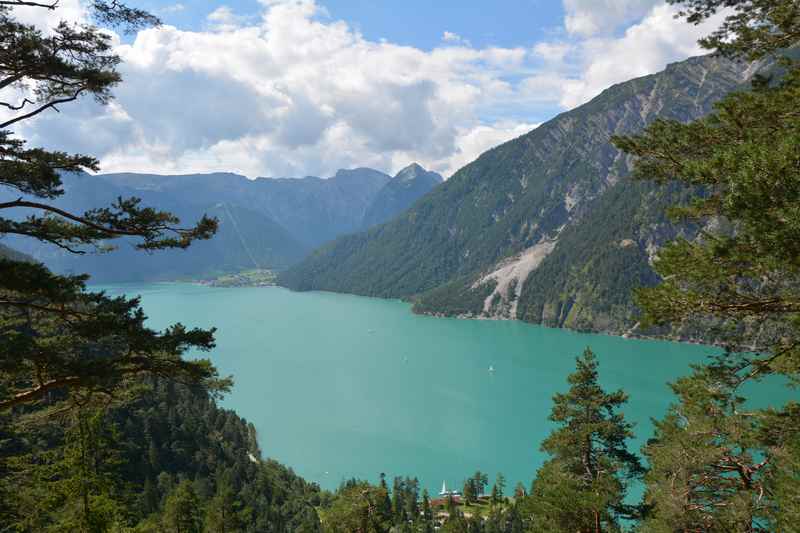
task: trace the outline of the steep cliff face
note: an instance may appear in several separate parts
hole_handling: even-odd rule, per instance
[[[393,178],[378,192],[365,213],[362,225],[364,229],[386,222],[407,209],[416,201],[444,181],[440,174],[426,170],[415,162],[402,170]]]
[[[632,162],[609,143],[611,135],[638,131],[657,117],[688,121],[708,113],[716,100],[745,82],[753,70],[746,65],[708,56],[671,65],[663,72],[613,86],[588,103],[559,116],[527,134],[488,151],[391,222],[361,234],[345,237],[320,249],[280,278],[283,283],[294,289],[320,289],[378,296],[414,298],[417,312],[515,318],[572,328],[623,332],[636,321],[629,289],[658,281],[649,264],[654,250],[664,241],[689,228],[675,228],[664,219],[663,208],[683,198],[688,192],[676,187],[658,187],[625,179]]]

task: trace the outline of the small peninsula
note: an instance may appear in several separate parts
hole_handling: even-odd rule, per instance
[[[227,288],[234,287],[259,287],[274,286],[277,276],[274,271],[266,269],[254,269],[242,271],[237,273],[228,273],[214,278],[199,280],[199,284],[215,287]]]

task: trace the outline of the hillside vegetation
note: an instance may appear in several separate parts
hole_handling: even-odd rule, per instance
[[[707,114],[715,102],[745,82],[753,69],[748,64],[707,55],[671,65],[664,71],[613,86],[585,105],[562,114],[525,135],[486,152],[390,222],[361,233],[342,237],[324,246],[280,276],[279,283],[296,290],[325,290],[383,297],[413,298],[416,311],[439,314],[504,317],[587,330],[626,332],[636,321],[630,288],[653,285],[658,279],[649,262],[657,247],[692,228],[676,227],[668,221],[663,208],[685,199],[690,191],[682,185],[666,186],[632,182],[624,178],[630,173],[632,160],[609,143],[612,135],[640,131],[658,117],[686,122]],[[547,241],[551,252],[525,278],[506,279],[489,289],[493,273],[520,259],[528,250]]]

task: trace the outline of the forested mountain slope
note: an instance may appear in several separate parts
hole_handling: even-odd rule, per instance
[[[205,213],[219,219],[219,230],[212,240],[197,242],[187,250],[169,250],[150,255],[137,252],[124,240],[117,241],[118,249],[114,254],[90,254],[77,256],[57,247],[28,239],[14,238],[9,240],[9,245],[42,261],[57,272],[88,272],[94,282],[165,280],[211,276],[248,269],[283,269],[298,261],[316,245],[360,228],[364,214],[375,196],[391,180],[389,176],[371,169],[340,170],[333,178],[274,179],[264,178],[253,180],[233,174],[217,174],[166,176],[141,174],[67,175],[63,176],[65,193],[53,204],[74,213],[108,205],[120,197],[139,197],[145,205],[172,212],[179,216],[183,225],[191,225]],[[11,198],[13,191],[0,191],[0,198]],[[21,210],[14,215],[25,216]]]
[[[57,272],[66,273],[74,272],[90,274],[94,282],[123,281],[165,280],[212,275],[224,272],[256,268],[284,268],[301,258],[307,249],[279,224],[262,214],[228,202],[221,198],[212,203],[193,202],[179,195],[149,190],[136,190],[116,184],[100,176],[80,175],[64,175],[65,195],[53,201],[56,206],[71,212],[82,212],[115,202],[118,197],[142,197],[143,204],[170,211],[180,217],[182,225],[191,225],[205,213],[219,219],[219,230],[213,239],[197,242],[186,250],[176,249],[149,254],[135,250],[131,242],[124,239],[111,243],[118,247],[114,253],[96,253],[91,250],[86,255],[77,255],[50,244],[23,238],[9,238],[9,245],[15,249],[28,254]]]
[[[436,186],[443,182],[442,176],[438,173],[426,170],[419,165],[415,163],[403,169],[379,191],[365,213],[362,225],[365,229],[392,219],[407,209],[417,200],[426,194]]]
[[[138,191],[146,191],[178,196],[186,202],[198,205],[211,205],[222,201],[260,213],[281,225],[299,242],[310,249],[341,235],[359,230],[366,211],[378,193],[390,180],[390,176],[366,167],[347,170],[339,170],[335,176],[325,179],[316,177],[294,178],[260,178],[253,180],[234,174],[216,174],[168,176],[137,174],[109,174],[102,176],[106,181]]]
[[[320,490],[317,485],[306,482],[289,468],[261,456],[254,427],[233,412],[219,408],[207,392],[163,380],[149,380],[141,384],[149,392],[94,417],[88,408],[84,413],[94,442],[99,448],[97,460],[100,466],[91,481],[102,485],[104,497],[91,501],[99,520],[110,520],[116,526],[107,529],[143,532],[180,531],[224,531],[257,532],[319,531],[319,522],[315,508],[320,503]],[[27,427],[25,432],[0,430],[0,455],[15,457],[0,483],[0,496],[9,495],[0,506],[0,522],[6,531],[75,531],[75,516],[80,512],[69,499],[74,476],[80,475],[74,468],[75,429],[66,432],[56,419]],[[34,463],[40,471],[55,472],[59,475],[31,477],[28,463]],[[188,523],[197,529],[180,529]]]
[[[26,254],[24,254],[19,252],[0,243],[0,259],[8,259],[14,261],[31,261],[34,259]]]
[[[649,261],[659,245],[683,230],[668,224],[662,210],[687,192],[676,187],[661,187],[625,180],[632,162],[609,143],[611,135],[638,131],[658,117],[688,121],[708,113],[717,99],[746,82],[754,67],[707,55],[670,65],[664,71],[613,86],[588,103],[560,115],[527,134],[488,151],[392,221],[359,234],[347,236],[325,246],[282,275],[279,282],[295,290],[327,290],[385,297],[414,297],[416,311],[439,314],[508,317],[580,329],[625,332],[635,321],[630,289],[657,281]]]

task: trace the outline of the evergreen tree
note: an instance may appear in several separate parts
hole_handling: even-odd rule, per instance
[[[464,499],[465,505],[469,506],[477,500],[477,492],[475,487],[475,483],[474,479],[470,478],[470,479],[465,480],[463,484],[462,495]]]
[[[235,533],[240,531],[242,524],[239,515],[239,511],[241,507],[241,503],[236,496],[230,482],[226,477],[218,482],[215,496],[209,502],[206,509],[204,521],[205,533]]]
[[[182,480],[168,496],[166,500],[163,518],[163,528],[170,533],[202,533],[202,522],[200,506],[200,502],[190,480]]]
[[[140,500],[140,507],[142,515],[147,516],[157,511],[159,507],[160,499],[154,483],[151,477],[147,477],[145,480]]]
[[[504,475],[501,473],[496,474],[495,486],[497,490],[497,495],[499,499],[503,499],[505,495],[504,492],[506,484],[506,480]]]
[[[57,482],[47,483],[62,500],[65,513],[58,520],[58,527],[83,533],[108,531],[122,512],[123,505],[118,497],[120,480],[117,473],[121,460],[118,448],[116,428],[106,420],[101,410],[82,410],[76,413],[76,419],[66,434],[66,443],[63,449],[63,459],[54,465]],[[44,512],[52,512],[61,506],[49,506]],[[56,503],[50,499],[49,504]]]
[[[465,517],[466,527],[466,533],[484,533],[483,521],[479,513],[476,512],[469,516],[470,517]]]
[[[405,489],[405,483],[402,477],[395,477],[393,482],[392,495],[392,507],[395,524],[401,524],[407,521],[405,501],[404,495]]]
[[[392,504],[385,478],[385,473],[380,473],[380,483],[379,485],[380,493],[378,498],[377,511],[383,522],[391,522],[393,514],[392,509]]]
[[[653,466],[647,480],[648,527],[657,532],[675,527],[707,531],[790,531],[795,528],[800,489],[800,457],[797,445],[800,435],[800,412],[794,402],[767,410],[747,409],[740,391],[767,375],[778,374],[796,383],[800,375],[800,218],[797,214],[800,203],[800,120],[800,64],[780,54],[800,41],[800,8],[795,0],[670,0],[691,23],[700,23],[724,9],[722,26],[700,42],[705,47],[738,59],[762,60],[762,64],[775,63],[766,76],[755,77],[751,90],[731,94],[716,106],[714,114],[689,124],[658,120],[639,135],[614,138],[615,145],[637,157],[634,178],[662,181],[680,180],[704,191],[689,205],[673,209],[673,215],[704,228],[697,240],[680,239],[660,250],[654,266],[664,280],[656,287],[638,291],[637,300],[645,315],[645,323],[678,326],[685,323],[718,324],[727,344],[725,353],[672,385],[678,400],[663,420],[645,451]]]
[[[475,471],[477,472],[472,476],[472,479],[476,497],[484,494],[486,486],[488,485],[488,475],[479,471]]]
[[[679,380],[672,387],[679,400],[663,420],[656,422],[656,433],[643,450],[651,466],[646,476],[647,488],[646,501],[651,507],[643,526],[646,531],[784,531],[792,529],[770,527],[774,513],[782,513],[779,508],[797,509],[800,484],[793,480],[794,496],[781,502],[768,496],[774,493],[769,481],[774,451],[767,447],[761,433],[761,418],[744,409],[744,399],[736,396],[734,386],[720,386],[718,379],[709,369],[700,367],[693,375]]]
[[[571,389],[565,394],[556,394],[550,420],[560,425],[542,444],[542,450],[552,456],[538,472],[532,488],[533,521],[540,530],[571,532],[618,531],[620,518],[635,516],[635,510],[626,505],[624,500],[629,482],[641,476],[642,468],[637,457],[627,450],[626,441],[633,436],[632,427],[617,410],[628,400],[624,391],[606,393],[598,383],[598,364],[595,356],[589,348],[577,360],[577,370],[567,378]]]
[[[381,496],[382,491],[380,487],[373,487],[367,483],[354,480],[342,486],[337,492],[331,504],[321,511],[322,531],[334,533],[349,533],[353,532],[368,533],[387,533],[392,527],[392,522],[382,522],[377,512],[377,503]]]
[[[444,533],[462,533],[466,532],[469,526],[468,523],[461,512],[460,512],[453,499],[452,496],[448,496],[447,505],[447,511],[448,515],[443,524],[440,530]]]
[[[422,496],[421,511],[422,533],[429,533],[434,530],[433,517],[433,511],[430,504],[429,494],[427,489],[423,489]]]
[[[0,104],[8,112],[0,124],[0,185],[16,194],[14,199],[0,202],[0,236],[13,235],[45,242],[67,253],[82,254],[88,251],[108,252],[110,240],[124,238],[143,251],[188,247],[194,240],[210,238],[216,230],[217,220],[204,217],[194,226],[184,228],[173,214],[142,206],[138,198],[120,198],[113,205],[84,212],[69,212],[52,205],[52,200],[64,194],[60,173],[98,169],[97,161],[92,157],[28,147],[24,139],[11,130],[40,115],[89,96],[103,105],[111,99],[111,89],[121,81],[117,68],[121,59],[113,52],[111,35],[98,27],[60,22],[47,33],[17,20],[18,9],[38,9],[59,12],[59,3],[0,1],[0,88],[9,88]],[[84,403],[90,394],[111,394],[133,376],[149,373],[196,383],[216,384],[216,373],[208,361],[185,361],[180,356],[187,348],[212,349],[213,331],[189,330],[178,324],[160,334],[145,327],[145,316],[136,299],[116,298],[85,291],[86,276],[59,276],[22,258],[2,254],[0,258],[0,410],[49,398],[60,398],[69,390],[76,403]],[[159,21],[145,12],[116,1],[95,0],[89,3],[97,23],[133,29],[155,24]]]
[[[483,525],[483,530],[486,533],[505,533],[504,514],[500,507],[495,505],[491,507]]]
[[[419,516],[419,506],[418,502],[419,498],[419,482],[417,478],[406,478],[404,485],[405,515],[406,513],[407,520],[417,520]]]
[[[506,530],[509,533],[523,533],[524,529],[524,526],[521,514],[519,510],[519,504],[516,501],[510,508],[508,513],[507,522],[507,526]]]

